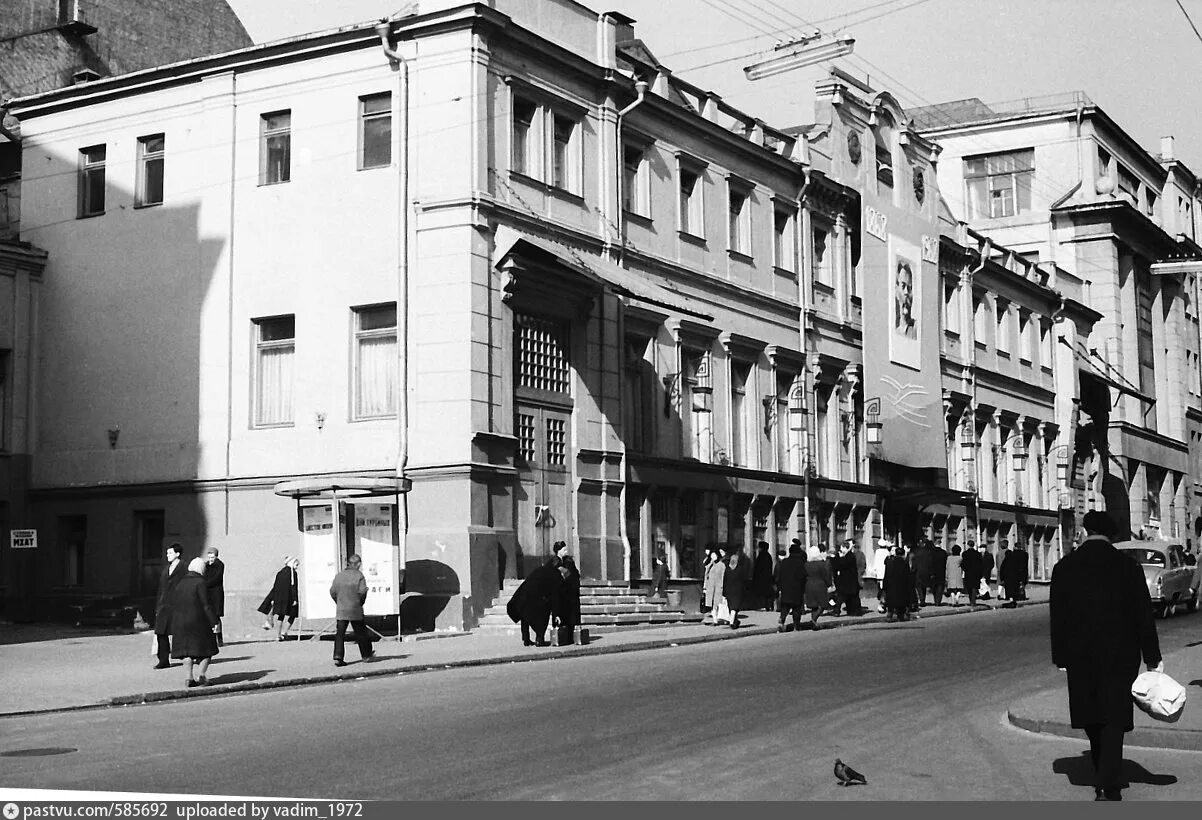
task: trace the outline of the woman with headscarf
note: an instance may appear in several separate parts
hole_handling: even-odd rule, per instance
[[[723,578],[723,596],[730,611],[731,629],[737,629],[739,625],[739,613],[744,607],[751,575],[751,563],[743,554],[741,549],[736,548],[731,550]]]
[[[277,641],[284,641],[288,632],[299,613],[299,590],[297,569],[300,563],[298,558],[284,556],[284,565],[276,574],[272,588],[258,608],[259,612],[267,615],[267,620],[263,626],[264,630],[271,630],[273,618],[278,622]]]
[[[830,594],[833,589],[831,569],[825,555],[817,546],[811,546],[807,552],[807,561],[805,566],[806,576],[804,595],[804,603],[810,614],[811,627],[815,630],[819,629],[818,620],[823,610],[827,608]]]
[[[961,593],[964,586],[964,575],[962,567],[962,560],[961,549],[959,545],[953,545],[951,555],[947,557],[945,576],[946,589],[952,602],[952,606],[958,606]]]
[[[171,618],[172,658],[183,660],[186,687],[207,685],[206,675],[210,659],[219,652],[214,628],[217,624],[217,618],[210,605],[203,574],[206,566],[204,559],[198,557],[189,562],[187,571],[171,592]],[[193,679],[193,664],[198,664],[199,679]]]
[[[711,561],[706,571],[703,585],[706,599],[710,610],[704,623],[715,625],[729,622],[729,610],[723,594],[724,580],[726,569],[722,548],[714,546],[711,550]]]

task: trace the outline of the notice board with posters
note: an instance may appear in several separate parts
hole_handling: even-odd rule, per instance
[[[307,619],[334,618],[336,614],[335,604],[328,591],[340,566],[337,532],[334,525],[334,508],[332,503],[300,507],[302,546],[300,581],[300,614]]]
[[[361,570],[364,574],[368,589],[368,593],[364,608],[364,615],[396,615],[400,612],[399,579],[399,547],[394,536],[394,505],[356,501],[353,505],[354,513],[354,552],[360,556],[362,561]]]

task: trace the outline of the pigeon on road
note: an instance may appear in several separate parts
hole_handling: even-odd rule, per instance
[[[845,764],[840,759],[836,759],[834,765],[834,773],[839,782],[839,786],[844,786],[858,784],[867,784],[867,780],[864,776]]]

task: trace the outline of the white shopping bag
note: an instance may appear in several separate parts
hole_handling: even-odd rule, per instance
[[[1186,689],[1168,675],[1161,672],[1145,671],[1136,678],[1131,690],[1135,704],[1154,719],[1169,722],[1176,722],[1182,713],[1186,699]]]

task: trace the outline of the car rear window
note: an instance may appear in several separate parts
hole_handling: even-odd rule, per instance
[[[1121,551],[1131,556],[1139,563],[1143,565],[1149,565],[1162,567],[1166,566],[1166,560],[1164,554],[1155,550],[1132,548]]]

